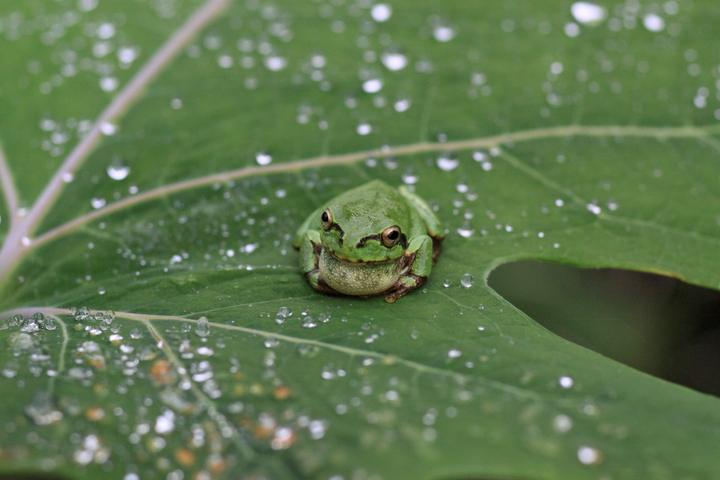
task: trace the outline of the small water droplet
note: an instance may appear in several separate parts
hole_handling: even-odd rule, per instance
[[[362,89],[367,93],[376,93],[380,91],[383,87],[384,83],[382,79],[378,78],[372,78],[365,80],[362,84]]]
[[[443,152],[436,158],[436,163],[439,168],[444,171],[451,171],[455,169],[459,164],[459,159],[450,152]]]
[[[371,133],[372,131],[372,126],[368,123],[360,123],[356,128],[356,132],[360,135],[367,135]]]
[[[601,207],[593,203],[590,203],[586,205],[586,208],[591,212],[597,215],[598,215],[602,212]]]
[[[419,178],[414,169],[410,168],[409,168],[405,170],[401,176],[403,182],[408,185],[412,185],[418,182]]]
[[[305,328],[314,328],[318,325],[317,324],[314,318],[310,316],[305,316],[303,320],[302,327]]]
[[[91,206],[95,209],[99,209],[105,206],[107,201],[103,198],[94,198],[92,199],[91,200]]]
[[[433,35],[436,40],[440,42],[448,42],[453,39],[456,35],[455,29],[448,25],[443,23],[440,23],[434,26]]]
[[[104,135],[109,136],[113,135],[118,132],[117,131],[117,126],[108,122],[104,122],[100,124],[100,130]]]
[[[203,338],[208,336],[210,332],[210,328],[208,320],[206,316],[202,316],[197,320],[195,331],[196,335]]]
[[[462,354],[462,352],[458,349],[452,349],[448,351],[448,357],[451,358],[457,358],[461,356]]]
[[[579,461],[585,465],[591,465],[596,464],[600,462],[602,456],[600,451],[595,448],[587,446],[582,446],[578,448],[577,455]]]
[[[588,2],[574,2],[571,7],[571,13],[575,20],[582,24],[591,25],[597,25],[605,19],[607,15],[607,11],[604,7]]]
[[[38,391],[33,397],[30,403],[25,408],[25,414],[37,425],[50,425],[63,419],[63,413],[56,408],[51,394],[46,391]]]
[[[559,385],[563,388],[568,389],[573,387],[574,383],[574,381],[572,377],[568,376],[563,376],[558,379],[558,381]]]
[[[381,60],[385,67],[392,71],[396,71],[401,70],[406,67],[409,62],[407,56],[401,53],[396,51],[391,50],[386,52],[381,55]]]
[[[572,419],[568,416],[563,414],[559,414],[553,418],[553,429],[560,433],[564,433],[568,431],[572,428]]]
[[[75,316],[75,320],[78,321],[86,320],[90,318],[91,317],[91,313],[88,307],[87,306],[83,306],[76,312]]]
[[[390,19],[392,14],[392,10],[391,6],[387,4],[382,3],[374,5],[371,9],[371,17],[377,22],[384,22]]]
[[[264,341],[264,346],[268,348],[272,348],[278,346],[280,343],[278,339],[274,336],[273,335],[269,335]]]
[[[404,96],[398,96],[394,102],[393,107],[396,112],[400,113],[405,111],[409,109],[411,105],[411,100]]]
[[[465,220],[457,230],[458,234],[465,238],[468,238],[472,236],[475,232],[475,231],[472,227],[469,221]]]
[[[57,329],[57,324],[56,320],[52,317],[46,317],[44,321],[43,326],[46,330],[52,331]]]
[[[116,157],[107,168],[106,171],[109,177],[114,180],[121,180],[126,179],[130,172],[130,167],[124,162],[122,158]]]
[[[451,281],[449,279],[445,279],[442,284],[443,284],[444,288],[445,286],[446,288],[451,286]]]
[[[474,279],[473,275],[467,273],[463,275],[462,276],[460,281],[463,287],[468,288],[472,287],[474,284]]]
[[[278,55],[271,55],[264,58],[264,63],[267,69],[273,71],[278,71],[282,70],[287,67],[288,62],[286,58]]]
[[[269,165],[272,161],[272,156],[265,151],[260,151],[262,152],[258,152],[255,156],[256,162],[260,165],[264,166],[265,165]]]

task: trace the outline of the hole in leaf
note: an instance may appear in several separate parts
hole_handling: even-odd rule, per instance
[[[720,378],[717,374],[720,369],[720,292],[691,285],[670,277],[641,272],[613,269],[585,269],[533,261],[520,261],[499,266],[489,278],[489,285],[506,299],[539,323],[559,336],[644,372],[703,392],[720,396]]]

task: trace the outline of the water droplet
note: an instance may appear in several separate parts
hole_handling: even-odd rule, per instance
[[[597,449],[592,447],[586,446],[579,447],[577,452],[577,456],[580,462],[586,465],[592,465],[600,462],[601,458],[601,452]]]
[[[467,220],[462,223],[460,227],[458,227],[457,231],[459,235],[465,238],[468,238],[472,236],[475,232],[475,231],[472,227],[469,221],[468,222]]]
[[[394,110],[399,113],[403,112],[409,109],[411,105],[411,100],[404,96],[398,96],[395,101],[393,105]]]
[[[114,180],[121,180],[126,179],[130,172],[130,168],[120,157],[116,157],[107,168],[106,171],[109,177]]]
[[[384,83],[382,79],[378,78],[372,78],[365,80],[362,84],[362,89],[367,93],[376,93],[380,91],[383,87]]]
[[[553,429],[560,433],[564,433],[568,431],[572,428],[572,419],[566,415],[560,414],[553,418]]]
[[[271,335],[269,335],[264,341],[264,346],[268,348],[272,348],[278,346],[280,343],[275,336]]]
[[[476,86],[481,86],[485,84],[487,80],[486,75],[480,72],[473,72],[470,77],[470,83]]]
[[[456,349],[452,349],[448,351],[448,357],[451,358],[457,358],[461,356],[462,354],[462,352],[460,350]]]
[[[104,135],[109,136],[113,135],[118,132],[117,131],[117,126],[108,122],[104,122],[100,124],[100,130]]]
[[[119,80],[114,77],[104,77],[99,80],[99,84],[101,89],[106,92],[112,92],[116,90],[119,86]]]
[[[278,55],[270,55],[264,59],[264,63],[267,69],[273,71],[278,71],[282,70],[287,66],[288,62],[286,58]]]
[[[574,386],[574,381],[572,377],[567,376],[563,376],[558,379],[558,381],[559,385],[563,388],[568,389]]]
[[[272,161],[272,156],[265,151],[261,151],[256,154],[255,157],[257,163],[262,166],[270,164]]]
[[[57,324],[56,320],[52,317],[48,317],[44,319],[43,327],[47,330],[52,331],[57,329]]]
[[[95,209],[99,209],[105,206],[106,202],[107,201],[103,198],[95,198],[91,199],[91,206]]]
[[[10,348],[13,353],[13,355],[18,356],[24,353],[29,353],[35,346],[36,341],[33,336],[28,333],[15,333],[10,336],[9,340]]]
[[[451,286],[451,281],[449,279],[445,279],[442,284],[443,284],[444,288],[445,286],[446,288]]]
[[[419,176],[418,176],[413,168],[409,168],[405,170],[401,176],[403,182],[408,185],[412,185],[418,182],[419,178]]]
[[[78,321],[86,320],[90,318],[91,318],[91,313],[88,307],[84,306],[79,309],[75,315],[75,320]]]
[[[441,23],[434,26],[433,35],[436,40],[440,42],[447,42],[453,39],[456,35],[455,29],[450,26],[446,24]]]
[[[210,332],[210,329],[207,317],[202,316],[197,320],[195,331],[196,335],[203,338],[208,336]]]
[[[598,215],[602,212],[601,208],[597,205],[593,203],[591,203],[586,205],[586,208],[593,213],[597,215]]]
[[[314,328],[318,325],[317,324],[313,317],[309,316],[305,316],[303,320],[302,327],[305,328]]]
[[[665,27],[665,22],[663,18],[658,15],[653,13],[648,13],[643,19],[643,24],[647,30],[654,32],[662,31]]]
[[[436,158],[436,163],[439,168],[444,171],[451,171],[455,169],[459,164],[458,158],[454,156],[451,152],[443,152]]]
[[[360,135],[367,135],[371,133],[372,131],[372,126],[368,123],[360,123],[356,128],[357,133]]]
[[[574,2],[571,7],[571,13],[575,20],[582,24],[590,25],[591,26],[596,25],[603,21],[607,17],[607,12],[605,8],[596,4],[587,2]]]
[[[473,275],[467,273],[463,275],[462,276],[460,281],[463,287],[468,288],[472,287],[474,284],[474,279]]]
[[[392,13],[392,9],[390,5],[386,4],[377,4],[372,7],[370,14],[372,18],[377,22],[385,22],[391,17]]]
[[[389,51],[381,54],[381,60],[385,67],[392,71],[396,71],[401,70],[406,67],[409,62],[407,56],[399,52],[395,51]]]
[[[56,409],[54,403],[52,396],[48,391],[38,391],[33,397],[30,403],[25,408],[26,415],[37,425],[49,425],[62,420],[63,416],[62,412]]]

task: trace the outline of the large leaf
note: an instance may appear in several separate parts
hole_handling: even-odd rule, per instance
[[[4,67],[0,73],[4,247],[0,255],[4,316],[0,384],[8,393],[0,406],[0,470],[133,478],[710,478],[720,472],[718,399],[653,378],[554,336],[493,292],[485,282],[494,266],[516,259],[538,259],[575,265],[630,268],[674,275],[696,284],[717,288],[720,257],[716,66],[719,7],[713,1],[671,1],[658,5],[521,1],[487,2],[394,1],[390,9],[367,2],[236,2],[220,13],[223,2],[75,2],[31,0],[5,3],[0,14]],[[410,186],[436,206],[448,234],[427,286],[395,302],[327,297],[314,292],[300,275],[291,239],[297,226],[323,201],[373,178]]]

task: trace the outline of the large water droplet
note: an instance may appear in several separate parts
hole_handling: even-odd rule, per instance
[[[471,274],[467,273],[463,275],[462,276],[460,281],[463,287],[468,288],[472,287],[474,284],[474,278]]]

